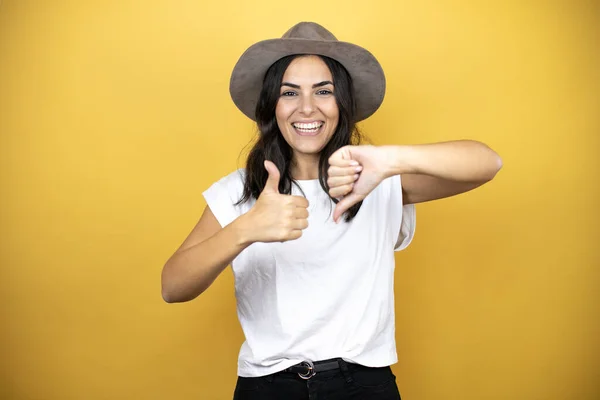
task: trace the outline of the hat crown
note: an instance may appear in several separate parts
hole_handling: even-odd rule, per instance
[[[386,86],[385,75],[377,59],[367,50],[355,44],[338,40],[332,33],[322,26],[314,22],[303,21],[294,25],[278,39],[271,39],[263,40],[252,45],[243,53],[233,69],[230,80],[230,94],[236,106],[249,118],[256,121],[256,112],[266,74],[271,66],[279,60],[292,55],[301,55],[312,54],[317,55],[335,60],[345,68],[351,77],[355,95],[355,111],[353,117],[356,121],[361,121],[367,118],[375,112],[383,102]]]
[[[288,30],[281,38],[288,39],[299,39],[316,40],[337,41],[337,38],[330,32],[322,26],[316,23],[312,22],[300,22]]]

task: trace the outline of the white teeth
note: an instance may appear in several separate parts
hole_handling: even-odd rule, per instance
[[[293,126],[298,129],[303,130],[316,130],[320,128],[323,124],[322,122],[314,122],[312,123],[294,123]]]

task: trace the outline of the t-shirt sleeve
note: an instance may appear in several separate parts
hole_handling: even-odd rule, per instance
[[[205,199],[212,212],[222,227],[228,225],[243,213],[242,206],[235,204],[240,200],[243,189],[243,173],[239,170],[226,176],[213,184],[202,193]]]
[[[415,233],[416,223],[416,208],[414,204],[403,205],[402,186],[402,182],[400,174],[389,178],[391,181],[391,199],[390,203],[391,207],[395,207],[392,211],[401,215],[395,215],[395,218],[398,229],[397,241],[394,248],[395,251],[400,251],[406,249],[412,241]]]

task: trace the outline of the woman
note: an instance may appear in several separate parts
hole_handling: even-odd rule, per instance
[[[167,302],[189,301],[201,294],[230,263],[234,272],[238,315],[246,338],[239,355],[235,399],[400,399],[390,366],[396,362],[393,287],[394,253],[410,244],[415,228],[415,204],[466,192],[492,179],[502,165],[499,156],[485,145],[471,140],[412,146],[361,146],[354,124],[377,111],[385,94],[385,79],[379,63],[366,49],[339,41],[323,27],[313,23],[300,23],[291,28],[281,39],[262,41],[248,48],[233,70],[230,89],[234,102],[243,113],[257,122],[260,134],[243,170],[237,171],[216,182],[204,194],[208,204],[197,226],[165,265],[162,276],[162,295]]]

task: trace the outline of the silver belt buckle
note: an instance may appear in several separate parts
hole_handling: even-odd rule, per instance
[[[299,373],[298,374],[299,377],[305,380],[307,380],[311,378],[316,375],[316,371],[314,369],[314,365],[311,361],[307,360],[300,363],[302,365],[308,367],[309,370],[307,374],[303,374]]]

